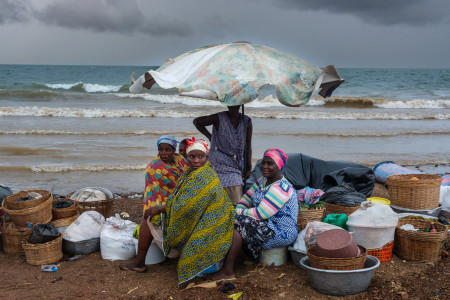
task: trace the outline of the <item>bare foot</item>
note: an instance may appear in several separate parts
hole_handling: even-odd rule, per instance
[[[224,272],[226,271],[220,270],[219,271],[212,273],[208,274],[204,274],[204,275],[207,280],[214,281],[226,281],[235,280],[236,278],[234,274],[235,273]]]

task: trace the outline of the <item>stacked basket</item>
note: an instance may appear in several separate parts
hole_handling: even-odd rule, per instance
[[[344,206],[325,202],[325,205],[326,215],[333,214],[341,214],[343,213],[347,215],[348,216],[354,212],[358,209],[359,209],[360,205],[352,206],[353,207],[348,206]]]
[[[62,236],[55,240],[47,243],[39,244],[29,244],[28,239],[32,232],[35,225],[50,222],[52,218],[52,210],[53,196],[51,192],[44,190],[26,190],[11,195],[5,198],[2,204],[3,211],[11,218],[12,222],[5,223],[2,227],[4,250],[7,253],[25,254],[28,264],[37,265],[56,262],[62,258]],[[34,196],[34,199],[25,200],[29,196]]]
[[[104,188],[97,187],[89,188],[89,187],[80,190],[74,193],[67,196],[69,198],[75,201],[78,206],[77,211],[80,215],[86,211],[96,211],[102,214],[106,218],[111,217],[114,200],[114,195],[108,190]],[[96,190],[104,193],[107,199],[103,200],[87,201],[77,201],[78,195],[83,191],[89,189]]]
[[[78,202],[75,201],[68,198],[62,198],[58,199],[55,199],[53,203],[54,206],[60,200],[71,202],[72,204],[71,206],[64,208],[57,208],[53,207],[52,211],[53,213],[53,219],[51,223],[57,227],[61,227],[68,226],[76,220],[79,215],[77,212],[78,206]]]
[[[315,246],[313,246],[308,249],[307,253],[311,266],[312,267],[317,269],[332,270],[356,270],[364,268],[364,266],[367,257],[367,253],[366,249],[360,246],[361,254],[356,257],[346,258],[331,258],[319,256],[315,255]]]

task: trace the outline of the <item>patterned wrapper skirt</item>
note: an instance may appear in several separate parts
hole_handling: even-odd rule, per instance
[[[259,257],[262,251],[262,246],[264,242],[271,239],[275,236],[275,232],[267,226],[268,220],[256,220],[250,217],[241,215],[237,215],[234,222],[234,228],[239,232],[253,256],[255,259]]]

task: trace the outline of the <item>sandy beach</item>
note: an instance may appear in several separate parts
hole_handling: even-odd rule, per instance
[[[58,264],[58,272],[41,272],[40,267],[27,264],[24,256],[10,255],[0,252],[0,297],[4,299],[50,298],[121,299],[227,299],[227,295],[243,292],[241,299],[411,299],[448,299],[450,288],[448,277],[450,270],[449,258],[441,259],[437,262],[424,262],[404,261],[394,255],[390,262],[383,263],[376,271],[368,290],[361,294],[342,297],[332,297],[314,291],[308,283],[306,272],[296,267],[290,258],[286,265],[275,267],[264,267],[254,262],[243,253],[239,256],[236,271],[237,280],[233,282],[236,288],[225,294],[218,290],[224,284],[219,282],[215,288],[194,288],[187,290],[177,289],[176,260],[168,260],[160,264],[147,266],[147,273],[141,274],[119,270],[120,261],[108,261],[101,258],[100,252],[82,256],[79,260],[71,262],[62,261]],[[142,193],[129,193],[115,199],[113,213],[128,212],[132,221],[139,222],[142,211]],[[377,183],[371,196],[387,197],[387,188]],[[201,284],[205,279],[199,278],[193,281]],[[444,246],[449,250],[450,244]]]

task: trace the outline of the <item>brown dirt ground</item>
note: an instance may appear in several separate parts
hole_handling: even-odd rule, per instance
[[[148,266],[147,272],[142,274],[120,271],[118,267],[122,262],[102,260],[100,252],[86,255],[74,262],[60,261],[57,272],[41,272],[40,267],[27,264],[24,256],[8,255],[0,251],[0,299],[33,299],[44,298],[59,299],[63,298],[114,299],[128,298],[143,299],[227,299],[227,295],[243,291],[241,299],[409,299],[450,299],[450,269],[449,258],[444,258],[435,263],[404,261],[394,255],[392,261],[384,263],[377,269],[368,290],[362,294],[343,297],[328,296],[314,291],[310,286],[305,271],[298,268],[290,261],[284,266],[262,268],[242,254],[236,266],[236,289],[225,294],[219,291],[220,283],[214,288],[196,288],[181,290],[177,288],[176,261],[167,261],[157,265]],[[115,200],[113,211],[118,213],[127,211],[133,221],[138,221],[141,214],[142,198],[130,198],[125,196]],[[377,185],[372,196],[387,197],[387,191],[381,185]],[[204,282],[199,277],[196,282]]]

